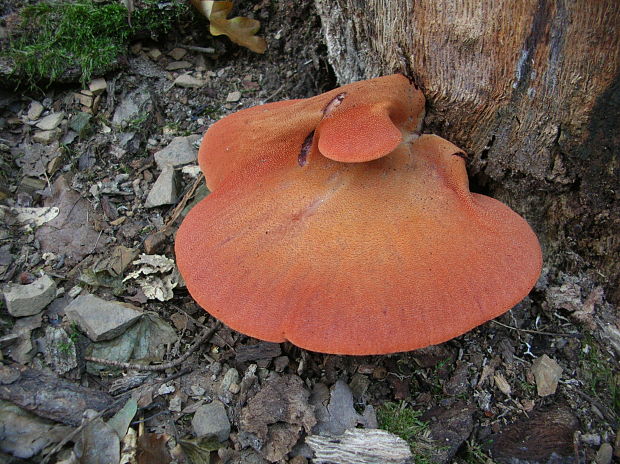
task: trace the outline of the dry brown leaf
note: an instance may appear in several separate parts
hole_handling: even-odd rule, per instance
[[[138,464],[169,464],[172,460],[168,451],[166,444],[170,437],[164,434],[146,433],[138,437]]]
[[[260,21],[244,17],[237,17],[230,19],[226,18],[233,7],[233,1],[192,0],[192,5],[205,16],[206,16],[210,23],[210,32],[213,36],[224,35],[228,36],[230,40],[237,44],[247,48],[254,52],[261,54],[265,52],[267,45],[264,39],[255,35],[258,31],[260,27]]]

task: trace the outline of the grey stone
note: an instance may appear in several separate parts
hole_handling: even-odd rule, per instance
[[[241,98],[242,95],[240,91],[235,91],[231,92],[227,95],[226,102],[238,102]]]
[[[69,127],[80,135],[84,135],[88,128],[92,115],[84,112],[77,112],[71,119],[69,123]]]
[[[174,62],[170,62],[166,67],[166,70],[170,71],[174,71],[188,68],[192,66],[192,63],[191,63],[187,61],[172,61]]]
[[[532,370],[536,381],[537,391],[538,395],[542,397],[551,395],[555,393],[559,381],[563,370],[555,360],[545,354],[533,361]]]
[[[192,420],[192,425],[195,435],[198,437],[209,435],[213,435],[221,442],[226,440],[230,433],[230,422],[228,418],[224,404],[215,399],[212,403],[199,407],[196,411]]]
[[[233,384],[238,384],[240,379],[239,372],[235,368],[231,368],[226,371],[223,377],[220,387],[220,392],[224,393],[228,392]]]
[[[56,128],[52,130],[43,130],[35,132],[32,139],[35,143],[49,144],[59,139],[61,134],[60,130]]]
[[[176,47],[167,54],[172,57],[175,60],[180,60],[187,54],[187,50],[183,48],[177,47]]]
[[[92,341],[110,340],[121,334],[129,327],[135,323],[144,314],[138,308],[130,304],[113,301],[107,301],[90,294],[83,294],[78,297],[65,308],[65,313],[69,319],[76,322]]]
[[[107,90],[107,82],[102,78],[97,78],[90,82],[89,87],[90,92],[92,92],[92,94],[96,96],[102,94],[103,92]]]
[[[160,57],[162,55],[161,51],[157,48],[152,48],[147,54],[152,60],[157,61]]]
[[[8,311],[12,316],[17,317],[31,316],[40,312],[55,298],[57,289],[56,284],[49,276],[45,275],[32,283],[27,285],[9,285],[4,292],[4,297]]]
[[[142,87],[128,94],[117,107],[112,118],[112,124],[116,126],[121,126],[129,124],[131,121],[136,119],[148,110],[149,103],[152,97],[148,89]]]
[[[205,81],[201,79],[194,78],[194,77],[188,74],[182,74],[175,79],[174,84],[180,87],[185,88],[199,88],[205,85]]]
[[[603,443],[596,454],[595,459],[596,464],[610,464],[612,460],[613,456],[613,450],[612,446],[608,443]]]
[[[177,167],[196,162],[197,158],[197,149],[194,145],[202,136],[195,134],[184,137],[174,137],[172,141],[164,148],[154,154],[154,158],[160,170],[162,170],[166,167]]]
[[[319,401],[315,391],[310,402],[315,405],[318,422],[312,430],[316,434],[324,434],[341,435],[348,429],[356,427],[358,423],[365,423],[363,417],[357,413],[354,407],[353,395],[347,383],[339,379],[331,388],[329,404],[325,407],[323,401]]]
[[[43,105],[40,103],[36,101],[32,101],[29,108],[27,115],[30,120],[37,120],[41,115],[44,109]]]
[[[178,195],[177,182],[177,178],[176,173],[173,168],[167,167],[161,173],[148,194],[145,204],[145,208],[151,208],[176,203]]]
[[[129,328],[117,337],[111,340],[103,341],[92,344],[88,349],[87,353],[90,357],[120,362],[127,362],[131,360],[138,339],[144,335],[144,326],[138,322]],[[106,365],[90,362],[88,362],[86,366],[87,371],[91,374],[97,374],[102,370],[110,369]]]
[[[58,113],[52,113],[46,116],[39,121],[35,126],[40,129],[45,131],[49,131],[57,128],[65,117],[65,112],[60,112]]]

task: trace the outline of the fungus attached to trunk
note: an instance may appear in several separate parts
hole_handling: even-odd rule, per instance
[[[177,263],[192,296],[202,307],[234,329],[260,339],[276,342],[288,340],[304,349],[337,354],[382,354],[416,349],[449,340],[507,311],[524,297],[533,286],[541,270],[541,252],[537,238],[525,220],[501,202],[469,191],[464,156],[459,148],[435,135],[418,135],[424,104],[422,94],[400,75],[355,83],[310,99],[271,104],[245,110],[223,119],[207,131],[200,154],[200,163],[213,193],[191,210],[178,231],[176,242]]]

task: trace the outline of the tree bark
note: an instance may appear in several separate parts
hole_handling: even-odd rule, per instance
[[[607,287],[610,300],[620,301],[618,257],[620,253],[620,34],[620,11],[615,0],[531,0],[522,2],[469,0],[315,0],[323,25],[330,60],[340,84],[396,72],[403,72],[421,86],[427,98],[427,129],[463,147],[470,155],[469,169],[472,189],[498,198],[526,217],[540,236],[547,264],[570,273],[588,272]]]

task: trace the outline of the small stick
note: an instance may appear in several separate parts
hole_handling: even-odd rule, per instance
[[[202,47],[190,45],[181,45],[181,47],[194,51],[202,52],[205,53],[209,54],[213,54],[216,52],[214,48],[210,47]]]
[[[497,321],[493,320],[492,322],[501,326],[508,329],[529,333],[543,335],[561,337],[578,337],[581,335],[577,333],[570,334],[568,333],[554,333],[548,332],[529,329],[523,329],[507,325]]]
[[[172,361],[158,365],[143,365],[109,360],[105,359],[90,357],[83,358],[87,361],[114,367],[118,367],[124,369],[142,371],[162,371],[176,367],[183,363],[200,345],[208,340],[221,325],[217,323],[210,329],[206,330],[182,356],[173,361]]]
[[[204,179],[202,171],[197,177],[194,182],[178,204],[173,210],[169,218],[163,227],[159,232],[165,233],[172,224],[176,221],[190,199],[194,196],[195,192]]]

